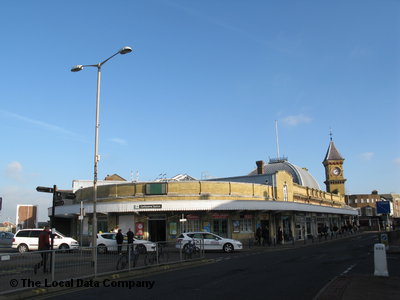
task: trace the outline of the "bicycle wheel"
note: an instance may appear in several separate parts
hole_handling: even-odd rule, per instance
[[[152,253],[147,253],[145,256],[145,257],[144,261],[145,265],[151,265],[155,262],[156,258],[156,256],[155,252],[150,252]]]
[[[122,255],[118,260],[116,268],[117,270],[121,270],[125,269],[128,264],[128,256],[126,255]]]
[[[163,263],[168,262],[169,258],[168,250],[167,252],[164,248],[160,254],[159,252],[159,263]]]
[[[135,268],[138,262],[139,258],[139,253],[138,251],[134,251],[132,254],[132,265],[133,263],[132,267]]]

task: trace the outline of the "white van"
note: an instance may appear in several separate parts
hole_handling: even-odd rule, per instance
[[[13,239],[12,248],[17,250],[21,253],[34,250],[38,250],[38,245],[39,235],[44,229],[23,229],[18,231],[15,235]],[[71,249],[75,249],[79,247],[79,243],[74,239],[69,237],[65,237],[64,235],[59,232],[55,231],[54,235],[54,240],[53,249],[65,249],[63,250]]]

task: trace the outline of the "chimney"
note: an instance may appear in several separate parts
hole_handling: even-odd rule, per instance
[[[259,175],[264,174],[264,161],[260,160],[261,161],[256,161],[257,169],[257,174]]]

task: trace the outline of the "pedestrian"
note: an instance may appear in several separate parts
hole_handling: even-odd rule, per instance
[[[41,261],[39,263],[34,266],[34,272],[36,275],[38,268],[39,270],[42,265],[43,267],[43,272],[46,273],[48,272],[47,268],[48,252],[49,248],[50,250],[50,235],[49,226],[45,226],[43,230],[43,231],[40,232],[38,239],[38,250],[42,252],[40,252],[41,257]]]
[[[278,244],[282,244],[283,242],[283,231],[281,227],[278,228],[277,236]]]
[[[118,229],[118,231],[116,235],[116,240],[117,244],[118,254],[121,254],[122,252],[122,246],[124,238],[123,233],[122,235],[122,230],[120,229]]]
[[[257,245],[261,245],[262,231],[261,226],[259,226],[256,231],[255,236]]]
[[[263,239],[262,244],[264,247],[267,243],[268,245],[270,244],[269,241],[269,231],[268,226],[264,226],[264,228],[262,230],[262,237]]]
[[[129,228],[127,233],[126,233],[128,245],[128,248],[130,251],[133,250],[133,246],[134,236],[133,231],[132,233],[131,228]]]

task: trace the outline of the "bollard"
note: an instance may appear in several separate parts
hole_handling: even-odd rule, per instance
[[[388,277],[387,263],[385,245],[383,244],[375,244],[374,247],[374,260],[375,270],[374,275],[377,276],[383,276]]]

